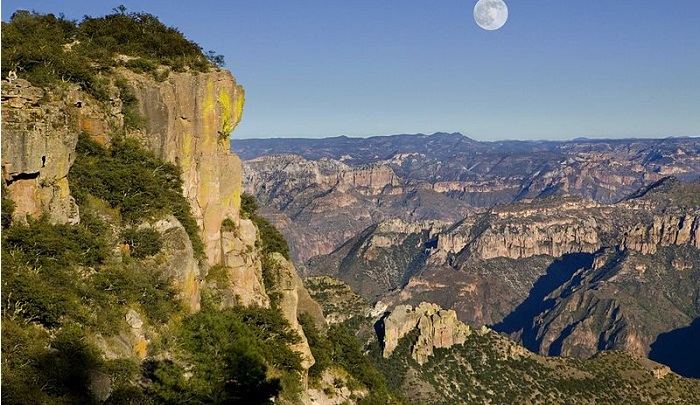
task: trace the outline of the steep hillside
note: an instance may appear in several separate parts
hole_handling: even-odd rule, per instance
[[[464,215],[468,208],[464,202],[453,200],[442,194],[418,184],[407,184],[390,169],[382,165],[349,166],[342,162],[328,159],[312,161],[292,155],[282,155],[246,161],[244,171],[244,191],[255,196],[267,210],[266,217],[282,230],[292,243],[292,249],[300,266],[313,256],[330,253],[342,244],[368,227],[385,219],[399,218],[412,221],[433,220],[456,221]]]

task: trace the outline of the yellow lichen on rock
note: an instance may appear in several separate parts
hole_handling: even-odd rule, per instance
[[[239,215],[242,168],[240,159],[229,151],[228,144],[219,141],[222,128],[234,129],[240,118],[243,102],[243,91],[229,72],[223,70],[194,75],[187,73],[172,73],[165,82],[159,83],[146,76],[124,71],[123,75],[127,77],[138,100],[142,114],[148,118],[148,125],[142,137],[145,144],[158,155],[168,161],[180,165],[183,172],[183,193],[189,201],[194,215],[200,227],[200,234],[205,245],[208,265],[220,264],[225,254],[222,250],[220,229],[222,220],[228,217],[238,222]]]
[[[140,337],[136,344],[135,344],[133,348],[133,352],[137,357],[139,360],[143,361],[146,357],[147,356],[148,342],[145,338],[141,337]]]

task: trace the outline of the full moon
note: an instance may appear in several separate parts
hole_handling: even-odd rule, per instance
[[[503,0],[479,0],[475,6],[473,11],[475,22],[482,28],[486,30],[496,30],[502,27],[506,22],[508,18],[508,9]]]

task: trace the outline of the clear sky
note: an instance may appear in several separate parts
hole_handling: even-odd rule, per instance
[[[88,1],[82,0],[3,0],[1,5],[3,22],[18,8],[63,14],[72,19],[106,14],[121,3],[130,11],[143,11],[157,15],[165,24],[179,28],[190,40],[226,56],[226,66],[246,89],[246,103],[242,122],[232,134],[233,138],[278,137],[370,136],[403,133],[461,132],[476,139],[567,139],[577,137],[655,137],[700,135],[700,0],[506,0],[510,20],[498,31],[484,31],[475,24],[471,13],[477,0],[201,0],[197,1],[155,0]]]

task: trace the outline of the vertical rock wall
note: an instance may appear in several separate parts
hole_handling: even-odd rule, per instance
[[[71,101],[80,97],[77,90],[66,90],[67,96],[60,99],[40,88],[34,87],[27,80],[19,79],[13,82],[2,81],[2,173],[10,194],[16,205],[15,217],[21,219],[28,215],[34,217],[47,213],[53,222],[66,223],[77,223],[79,219],[78,208],[70,194],[67,177],[69,169],[75,157],[74,151],[78,139],[79,119],[81,112]]]
[[[141,111],[148,118],[148,127],[142,141],[162,158],[180,166],[183,172],[184,190],[200,227],[209,265],[220,264],[223,260],[221,245],[221,222],[228,217],[237,222],[239,218],[242,172],[240,159],[229,151],[229,135],[240,121],[244,100],[244,91],[228,71],[218,70],[203,74],[181,73],[171,73],[167,80],[159,83],[147,76],[137,75],[127,71],[122,72],[129,80],[138,99]]]

